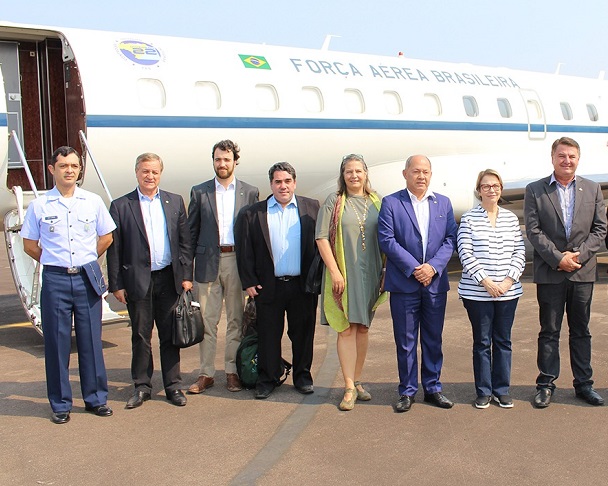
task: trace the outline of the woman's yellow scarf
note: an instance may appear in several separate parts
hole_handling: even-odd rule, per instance
[[[332,290],[332,281],[330,275],[326,273],[324,292],[324,309],[325,316],[330,326],[338,332],[346,330],[350,325],[347,312],[348,306],[348,294],[347,289],[348,281],[346,271],[346,265],[344,252],[342,228],[341,222],[346,202],[346,195],[343,194],[338,197],[332,213],[332,220],[330,224],[330,244],[339,269],[344,279],[345,283],[344,291],[341,296],[335,296]],[[373,308],[374,312],[379,305],[386,301],[388,296],[388,292],[381,292]],[[380,198],[374,193],[372,193],[368,196],[379,212],[381,203]],[[385,256],[383,255],[381,260],[385,261]]]

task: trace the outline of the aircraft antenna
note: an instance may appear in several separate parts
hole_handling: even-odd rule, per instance
[[[321,50],[325,51],[329,50],[329,46],[332,38],[338,38],[342,36],[329,34],[326,36],[323,44]]]

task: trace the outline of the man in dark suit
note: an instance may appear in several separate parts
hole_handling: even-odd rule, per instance
[[[237,264],[243,287],[249,296],[255,298],[257,312],[258,348],[258,377],[255,398],[266,399],[278,384],[283,371],[281,356],[281,341],[284,329],[285,313],[288,321],[288,335],[292,343],[293,365],[293,380],[296,390],[304,394],[313,393],[312,366],[314,330],[316,318],[317,293],[306,293],[305,282],[317,251],[315,240],[315,228],[319,207],[319,201],[295,195],[296,175],[294,168],[288,162],[280,162],[270,167],[269,176],[272,195],[265,201],[257,203],[242,211],[237,221]]]
[[[590,312],[594,283],[597,277],[596,255],[606,235],[606,212],[601,189],[597,183],[575,175],[580,155],[580,145],[572,138],[562,137],[553,143],[551,153],[554,170],[552,175],[527,185],[524,204],[524,213],[527,236],[534,249],[534,281],[537,285],[540,326],[537,361],[539,372],[536,382],[537,390],[533,404],[538,408],[546,408],[550,403],[560,369],[559,340],[564,311],[566,309],[568,318],[570,358],[576,396],[592,405],[603,405],[604,400],[593,388],[591,361],[591,335],[589,329]]]
[[[151,398],[153,366],[151,339],[153,326],[156,322],[160,345],[161,367],[166,398],[176,406],[186,405],[186,398],[181,390],[180,363],[180,349],[172,344],[173,311],[182,289],[191,290],[193,269],[191,255],[190,233],[188,228],[185,207],[182,197],[159,189],[163,164],[158,154],[144,153],[137,158],[135,169],[138,186],[136,190],[113,201],[109,210],[117,226],[112,246],[107,250],[109,289],[119,301],[127,305],[132,327],[132,362],[131,371],[136,391],[125,406],[129,409],[138,407]]]
[[[432,173],[430,160],[425,155],[414,155],[407,159],[403,175],[406,181],[406,189],[383,198],[378,223],[378,233],[380,248],[386,255],[387,259],[384,289],[390,292],[390,303],[397,353],[400,382],[399,387],[399,399],[395,406],[396,412],[405,412],[410,409],[418,388],[417,342],[419,332],[422,352],[421,379],[424,392],[424,400],[441,408],[450,408],[454,405],[442,392],[440,377],[443,362],[442,345],[442,335],[449,285],[446,267],[454,251],[457,231],[452,206],[448,198],[428,190]]]
[[[205,329],[205,338],[199,345],[200,357],[200,368],[198,380],[188,388],[188,393],[199,394],[214,384],[216,348],[218,327],[223,303],[226,307],[226,319],[227,323],[224,359],[227,385],[229,391],[236,392],[242,389],[237,373],[236,362],[236,353],[242,338],[242,322],[245,299],[238,273],[236,261],[234,229],[234,222],[240,210],[258,201],[260,192],[257,188],[235,178],[234,171],[239,162],[239,146],[230,140],[223,140],[214,145],[212,152],[213,167],[216,177],[208,181],[192,187],[188,215],[195,262],[195,278],[198,283],[198,299],[201,305]]]

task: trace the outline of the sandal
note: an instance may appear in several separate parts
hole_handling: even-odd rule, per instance
[[[357,398],[357,390],[354,388],[346,388],[344,392],[345,397],[349,393],[351,394],[351,398],[347,401],[344,397],[339,405],[339,409],[343,411],[349,411],[353,409]]]
[[[354,382],[354,383],[357,394],[357,396],[358,400],[365,401],[369,401],[373,398],[372,397],[370,393],[364,389],[362,383],[359,381]],[[358,387],[362,387],[360,391]]]

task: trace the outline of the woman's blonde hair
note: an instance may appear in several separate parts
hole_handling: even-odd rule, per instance
[[[485,169],[478,174],[477,180],[475,188],[475,195],[477,199],[481,201],[481,196],[480,191],[481,181],[484,177],[488,175],[493,176],[497,178],[499,182],[501,190],[502,192],[503,187],[503,183],[502,179],[500,175],[496,170],[492,169]]]

